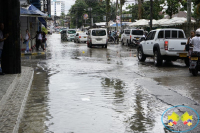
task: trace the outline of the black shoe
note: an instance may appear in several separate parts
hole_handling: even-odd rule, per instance
[[[1,72],[0,75],[4,75],[6,74]]]

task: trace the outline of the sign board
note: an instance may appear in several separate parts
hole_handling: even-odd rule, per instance
[[[120,23],[120,16],[116,16],[116,23]]]
[[[88,14],[84,14],[83,18],[84,16],[84,20],[88,19]]]

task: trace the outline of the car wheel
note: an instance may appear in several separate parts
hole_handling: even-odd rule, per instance
[[[75,39],[74,38],[74,43],[76,43]]]
[[[105,48],[107,48],[107,44],[106,43]]]
[[[189,67],[190,64],[189,59],[188,57],[184,59],[184,61],[187,67]]]
[[[140,62],[144,62],[146,60],[146,56],[143,52],[142,48],[139,48],[137,53],[138,59]]]
[[[157,66],[161,66],[162,65],[162,61],[163,61],[161,56],[159,52],[157,51],[155,51],[154,54],[154,65]]]
[[[121,39],[121,44],[124,45],[123,39],[122,41]]]
[[[104,45],[102,45],[102,48],[104,48]]]

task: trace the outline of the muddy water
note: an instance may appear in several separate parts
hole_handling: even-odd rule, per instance
[[[161,133],[165,132],[162,124],[160,121],[160,117],[162,113],[168,106],[159,102],[135,84],[135,79],[144,75],[138,72],[140,64],[136,60],[135,53],[126,49],[128,48],[118,45],[112,45],[108,46],[108,49],[96,48],[89,49],[85,44],[75,44],[71,42],[60,42],[60,34],[54,34],[48,38],[48,49],[46,55],[36,56],[26,56],[22,58],[22,65],[31,66],[35,69],[34,79],[22,122],[19,131],[21,133],[40,133],[44,132],[67,133],[92,133],[96,132],[100,133],[145,132],[157,132]]]

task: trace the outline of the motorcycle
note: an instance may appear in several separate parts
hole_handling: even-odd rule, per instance
[[[141,40],[141,38],[139,39],[133,39],[132,42],[133,46],[138,46],[140,44]]]
[[[190,64],[189,69],[190,73],[194,74],[193,75],[193,76],[197,76],[198,75],[198,71],[200,71],[200,52],[196,51],[192,51],[194,52],[191,52]]]
[[[109,36],[108,41],[109,42],[114,42],[115,44],[116,40],[118,44],[119,43],[119,39],[118,35],[113,36],[115,37],[111,36]]]

